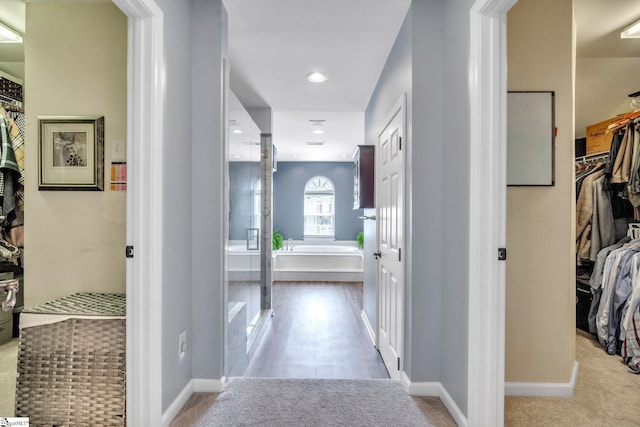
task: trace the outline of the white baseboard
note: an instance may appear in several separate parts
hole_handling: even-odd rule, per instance
[[[439,397],[441,385],[440,382],[411,382],[407,375],[405,371],[401,371],[401,382],[404,388],[410,395],[417,396],[424,396]]]
[[[411,382],[411,381],[403,370],[401,374],[401,381],[403,386],[408,393],[413,396],[420,396],[439,397],[456,423],[460,427],[467,427],[467,418],[450,395],[441,382]]]
[[[455,402],[448,392],[444,386],[440,382],[440,390],[441,388],[440,398],[458,426],[461,427],[466,427],[468,423],[467,418]]]
[[[198,379],[196,378],[192,379],[193,385],[193,392],[210,392],[221,393],[224,389],[226,381],[225,376],[220,379]]]
[[[376,334],[364,310],[362,310],[361,313],[361,317],[374,346],[375,348],[376,346]]]
[[[519,396],[542,397],[572,397],[573,395],[579,368],[578,362],[574,360],[574,364],[571,377],[570,382],[566,383],[551,383],[515,382],[505,382],[505,396]]]
[[[224,390],[225,380],[225,376],[220,379],[191,379],[174,400],[163,414],[161,421],[163,427],[169,427],[170,424],[184,406],[190,397],[195,392],[221,392]]]
[[[191,379],[178,395],[162,415],[161,423],[163,427],[168,427],[173,420],[177,415],[185,404],[193,392],[193,379]]]

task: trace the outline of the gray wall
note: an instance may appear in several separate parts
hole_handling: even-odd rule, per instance
[[[192,89],[192,117],[190,122],[193,129],[192,168],[191,173],[193,197],[192,217],[193,327],[192,352],[193,364],[192,377],[201,379],[216,380],[223,378],[224,353],[223,349],[226,315],[224,296],[224,256],[223,247],[225,239],[224,224],[228,214],[224,193],[226,168],[223,156],[223,107],[227,103],[222,89],[229,86],[223,77],[223,59],[227,57],[227,14],[220,0],[193,0],[193,21],[191,46],[193,58]],[[174,294],[182,281],[178,280],[172,284]],[[171,119],[172,126],[183,128],[177,124]],[[179,206],[172,205],[172,209],[180,210]],[[171,239],[169,234],[167,241],[169,248]],[[176,337],[170,337],[170,341],[176,342]]]
[[[255,183],[260,180],[260,162],[229,162],[229,240],[245,240],[247,237],[247,228],[251,227],[252,212]]]
[[[314,176],[321,175],[325,176],[332,180],[336,190],[335,223],[335,240],[355,240],[357,233],[363,229],[362,220],[357,219],[364,210],[353,210],[353,162],[278,162],[277,171],[274,175],[273,182],[273,228],[281,233],[285,239],[303,240],[304,231],[304,188],[308,180]]]
[[[404,369],[412,382],[441,381],[458,406],[466,415],[467,407],[468,271],[468,155],[469,127],[468,96],[469,10],[473,0],[442,1],[414,0],[377,84],[365,113],[366,144],[374,144],[383,119],[403,92],[407,93],[406,195],[407,200],[405,287],[405,354]],[[368,255],[375,247],[365,246],[364,310],[374,327],[376,316],[376,262]],[[373,240],[375,225],[365,224],[365,239]]]
[[[177,336],[183,330],[187,330],[191,341],[192,315],[191,225],[192,199],[190,171],[192,167],[191,150],[192,133],[191,126],[175,126],[176,123],[189,124],[191,120],[191,49],[184,49],[191,44],[191,3],[168,0],[156,0],[164,12],[165,91],[167,101],[164,106],[165,116],[173,118],[163,127],[165,169],[184,172],[164,177],[162,184],[164,191],[163,227],[166,245],[163,250],[162,319],[162,411],[166,409],[192,377],[192,364],[190,353],[180,359],[177,352]],[[181,283],[180,291],[176,292],[176,283]]]
[[[442,383],[463,412],[467,414],[468,373],[469,247],[469,166],[470,158],[469,153],[470,117],[469,72],[468,67],[471,37],[469,31],[469,13],[474,0],[444,1],[444,37],[442,45],[444,49],[443,120],[443,185],[445,189],[442,194],[443,218],[443,230],[447,230],[443,237],[442,306]]]
[[[407,175],[407,273],[405,370],[412,381],[441,381],[462,411],[466,414],[468,317],[468,154],[469,128],[468,95],[469,11],[472,0],[415,0],[365,113],[366,143],[374,144],[380,121],[404,91],[408,94]],[[164,127],[165,157],[169,170],[192,171],[191,175],[178,173],[165,177],[164,218],[167,244],[164,253],[162,352],[163,411],[173,401],[191,378],[220,379],[223,375],[224,307],[222,225],[227,213],[220,208],[223,198],[224,172],[221,142],[221,58],[226,56],[226,15],[220,1],[195,0],[191,3],[156,0],[164,12],[166,92],[165,108],[167,120]],[[365,256],[365,312],[375,327],[375,273],[372,281],[372,262]],[[177,334],[184,329],[188,330],[192,347],[183,360],[176,355]],[[373,222],[365,221],[368,252],[372,249],[375,233]],[[286,163],[281,162],[274,179],[278,180]],[[338,239],[344,231],[338,223]],[[356,227],[362,227],[362,222],[354,218]],[[352,211],[355,218],[363,212]],[[175,126],[186,122],[192,126]]]
[[[415,381],[441,380],[442,349],[442,313],[446,308],[442,305],[443,271],[443,213],[445,209],[442,203],[443,192],[443,150],[444,146],[442,105],[443,99],[443,46],[442,1],[425,1],[413,2],[412,48],[413,56],[412,60],[413,94],[411,104],[412,125],[409,138],[408,157],[413,160],[407,170],[410,182],[407,190],[410,202],[409,213],[411,220],[407,232],[411,241],[407,259],[407,280],[411,282],[409,297],[412,336],[409,362],[411,378]]]
[[[227,16],[220,0],[194,0],[190,2],[176,2],[168,0],[156,0],[164,14],[165,92],[164,153],[165,169],[176,172],[165,176],[163,181],[164,205],[163,213],[165,242],[163,257],[162,364],[162,407],[163,413],[192,378],[217,380],[223,377],[223,348],[226,313],[224,309],[223,263],[223,224],[227,214],[223,205],[224,176],[222,111],[223,87],[222,59],[227,56]],[[178,357],[177,346],[178,335],[183,330],[187,331],[190,348],[186,354]]]
[[[410,110],[411,90],[411,8],[410,8],[388,57],[365,112],[365,142],[369,145],[377,145],[377,135],[380,130],[381,123],[389,111],[394,105],[403,92],[407,94],[407,103]],[[377,319],[377,263],[372,255],[377,249],[377,233],[375,221],[364,221],[365,243],[363,302],[363,308],[371,324],[375,330]],[[367,209],[365,214],[370,215],[376,211]],[[409,336],[410,331],[405,328],[405,336]],[[410,117],[407,117],[408,128],[410,128]],[[411,160],[407,156],[407,165]]]

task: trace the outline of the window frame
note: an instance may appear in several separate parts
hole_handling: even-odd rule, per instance
[[[306,183],[304,187],[303,198],[303,235],[305,240],[312,239],[330,239],[335,240],[336,195],[335,186],[331,179],[323,175],[317,175],[310,178]],[[315,213],[309,213],[308,204],[307,200],[309,196],[330,196],[332,200],[328,204],[330,212],[324,214],[323,209],[324,204],[320,204],[320,211]],[[320,228],[323,224],[317,224],[318,217],[322,222],[324,217],[330,217],[330,233],[321,233]],[[310,226],[316,228],[316,233],[308,233],[307,217],[316,217],[315,224]]]

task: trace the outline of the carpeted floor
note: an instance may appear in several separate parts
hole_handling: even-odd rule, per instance
[[[629,374],[619,356],[609,356],[590,335],[578,330],[576,334],[576,356],[580,366],[573,398],[505,397],[505,426],[516,427],[589,427],[604,426],[627,427],[640,426],[640,375]],[[222,398],[225,394],[205,393],[195,393],[170,426],[175,427],[208,426],[215,407],[221,403],[222,399],[215,401],[218,396]],[[433,425],[439,427],[451,427],[456,426],[440,399],[413,397],[413,401],[422,412],[425,419],[423,425]],[[269,397],[271,404],[278,398],[271,389]],[[241,417],[236,426],[250,425]],[[297,423],[291,422],[283,425],[300,426],[299,417]],[[396,419],[393,423],[386,425],[404,425]],[[356,405],[361,405],[359,397],[355,397]],[[347,425],[339,418],[340,422],[332,425]],[[373,407],[383,406],[373,401]],[[245,400],[246,405],[256,404]],[[308,404],[306,409],[315,412]],[[314,425],[305,421],[302,425]],[[334,414],[338,414],[338,409],[334,409]]]
[[[208,394],[199,399],[190,402],[171,426],[262,426],[266,427],[297,426],[432,426],[411,397],[406,394],[399,382],[390,380],[339,380],[305,379],[243,378],[232,378],[216,400],[215,395]],[[196,418],[188,418],[192,414]]]
[[[0,345],[0,417],[12,417],[15,413],[15,400],[18,344],[18,339],[15,338],[10,341]]]
[[[594,338],[581,330],[576,331],[576,357],[579,364],[579,369],[573,398],[505,397],[505,426],[560,427],[597,427],[608,426],[623,427],[640,426],[640,375],[629,374],[620,356],[608,355]]]

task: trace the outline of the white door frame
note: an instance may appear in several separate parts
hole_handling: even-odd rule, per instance
[[[467,417],[469,425],[504,425],[504,332],[505,294],[504,265],[497,261],[497,248],[503,246],[505,239],[506,155],[506,13],[517,0],[476,0],[470,14],[470,100],[471,110],[470,139],[469,333],[468,342],[468,400]],[[136,257],[127,260],[127,419],[128,425],[160,425],[162,410],[161,354],[162,228],[162,180],[163,150],[162,117],[164,96],[163,87],[163,13],[153,0],[112,0],[128,16],[128,73],[127,128],[129,175],[127,198],[127,244],[136,244]]]
[[[126,236],[127,245],[135,245],[135,257],[127,259],[126,277],[127,309],[127,337],[126,342],[127,364],[127,425],[144,426],[161,425],[162,407],[162,376],[161,353],[162,311],[162,226],[163,128],[162,121],[164,97],[163,78],[163,13],[154,0],[112,0],[128,18],[127,111],[127,147],[128,169],[126,218],[127,225]]]
[[[506,105],[507,84],[506,14],[517,0],[476,0],[470,14],[470,166],[469,302],[468,373],[468,397],[467,418],[469,426],[502,426],[504,422],[505,308],[505,263],[497,260],[498,248],[506,246]]]

